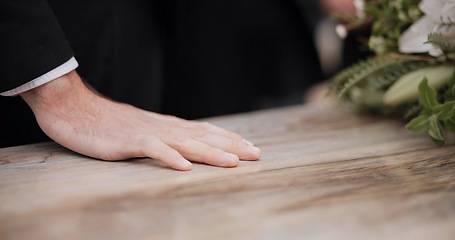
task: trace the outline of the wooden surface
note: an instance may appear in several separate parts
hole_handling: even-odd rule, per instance
[[[226,169],[196,164],[191,172],[180,172],[168,169],[156,161],[145,159],[117,162],[107,162],[90,159],[64,149],[53,143],[0,149],[0,239],[413,239],[455,239],[455,146],[436,147],[423,135],[411,135],[404,130],[401,122],[356,115],[335,106],[323,104],[292,107],[210,119],[215,124],[240,133],[263,149],[263,157],[258,162],[242,162],[238,168]]]

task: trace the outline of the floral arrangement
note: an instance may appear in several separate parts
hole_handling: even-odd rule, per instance
[[[349,19],[350,26],[358,26],[367,23],[371,28],[371,34],[368,40],[368,47],[375,54],[370,58],[362,61],[338,73],[332,80],[332,89],[341,100],[350,104],[361,112],[379,114],[387,116],[398,116],[410,121],[405,127],[412,132],[422,132],[427,131],[431,139],[436,143],[441,144],[445,142],[444,135],[450,132],[455,133],[455,0],[371,0],[366,2],[360,1],[365,17]]]

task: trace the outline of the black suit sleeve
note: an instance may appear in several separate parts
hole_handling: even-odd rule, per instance
[[[61,28],[54,14],[48,4],[46,0],[0,0],[0,93],[17,87],[42,75],[68,61],[73,55],[72,51]]]

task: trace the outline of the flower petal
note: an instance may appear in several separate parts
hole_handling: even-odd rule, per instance
[[[424,16],[417,21],[408,29],[402,34],[398,41],[399,51],[403,53],[421,53],[426,52],[431,48],[431,44],[425,44],[428,39],[428,35],[432,30],[434,26],[433,22],[431,20],[428,16]]]
[[[433,47],[428,51],[429,55],[430,55],[434,57],[437,57],[442,55],[443,53],[443,52],[440,48],[436,47]]]
[[[446,1],[444,0],[424,0],[420,2],[419,7],[425,15],[429,16],[433,22],[439,22],[440,13],[441,13],[443,8]]]
[[[453,1],[447,1],[444,6],[441,12],[441,14],[439,22],[445,24],[455,24],[455,0],[451,0]]]

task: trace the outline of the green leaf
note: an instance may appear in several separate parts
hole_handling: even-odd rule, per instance
[[[448,84],[449,86],[450,91],[453,97],[454,95],[455,97],[455,69],[454,72],[451,79],[450,79]]]
[[[451,119],[447,119],[444,121],[444,125],[446,129],[452,132],[455,132],[455,123],[454,119],[450,118]]]
[[[444,142],[441,126],[439,123],[439,121],[436,117],[432,116],[431,118],[430,116],[429,123],[428,132],[431,138],[434,142],[439,144],[443,144]]]
[[[419,87],[423,78],[426,78],[428,81],[428,85],[435,89],[439,89],[444,86],[447,86],[448,82],[453,75],[453,66],[443,65],[439,65],[437,66],[433,66],[421,68],[406,74],[397,79],[395,83],[387,89],[384,95],[383,100],[385,105],[396,106],[404,103],[413,101],[418,99],[420,94]]]
[[[448,101],[455,100],[455,67],[451,78],[448,80],[447,89],[445,92],[444,97],[445,100]]]
[[[424,115],[431,116],[433,113],[433,111],[434,110],[425,108],[421,110],[420,115]]]
[[[455,102],[447,102],[443,104],[440,104],[434,107],[434,112],[436,115],[438,120],[442,120],[442,121],[446,120],[450,118],[454,115],[455,106]]]
[[[428,129],[429,127],[429,125],[430,117],[425,115],[421,115],[413,119],[405,126],[410,132],[417,133],[422,132]]]
[[[436,92],[433,88],[428,85],[428,79],[425,77],[420,83],[418,88],[419,90],[419,101],[424,107],[425,108],[433,109],[434,106],[438,105],[438,102],[436,98]]]

